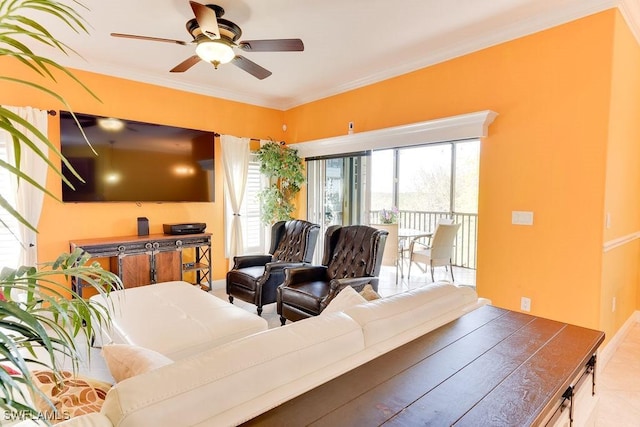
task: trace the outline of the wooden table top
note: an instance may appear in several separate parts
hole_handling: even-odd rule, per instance
[[[211,236],[213,233],[197,233],[177,235],[164,234],[160,233],[158,234],[151,234],[142,236],[138,235],[93,238],[77,239],[72,240],[69,242],[72,250],[78,247],[126,243],[145,241],[177,240]]]
[[[380,424],[409,426],[420,425],[492,426],[499,425],[525,426],[538,424],[555,409],[563,393],[585,366],[605,338],[602,332],[489,306],[484,306],[454,321],[330,381],[249,421],[246,425],[336,426],[349,425],[375,426]]]

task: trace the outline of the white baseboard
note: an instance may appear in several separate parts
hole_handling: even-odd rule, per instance
[[[607,364],[628,333],[630,328],[636,323],[640,323],[640,311],[635,311],[627,320],[608,343],[599,351],[597,364],[599,373],[601,372]]]

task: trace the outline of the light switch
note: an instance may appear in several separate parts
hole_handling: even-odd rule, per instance
[[[530,226],[533,225],[533,212],[527,211],[512,211],[512,224],[517,225],[526,225]]]

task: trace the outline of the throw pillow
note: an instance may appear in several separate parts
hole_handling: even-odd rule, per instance
[[[346,308],[366,302],[368,301],[360,295],[357,291],[350,286],[346,286],[332,299],[327,306],[322,312],[321,314],[329,313],[339,311],[344,311]]]
[[[77,416],[100,411],[108,392],[112,385],[105,382],[79,376],[74,377],[70,371],[62,371],[58,379],[51,370],[37,370],[30,373],[34,384],[51,402],[55,408],[55,412],[43,396],[37,393],[32,393],[32,399],[36,409],[53,425]]]
[[[373,289],[372,285],[368,284],[367,284],[359,294],[365,299],[368,301],[370,301],[381,298],[381,296]]]
[[[104,346],[102,350],[102,354],[109,370],[115,381],[119,382],[131,377],[153,370],[174,362],[167,357],[153,350],[133,345],[119,344],[110,344]]]

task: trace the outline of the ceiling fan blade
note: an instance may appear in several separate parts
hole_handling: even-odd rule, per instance
[[[233,64],[257,78],[261,80],[264,79],[273,73],[250,60],[249,60],[241,56],[236,56],[232,61]]]
[[[217,19],[215,11],[206,6],[190,0],[191,7],[202,33],[211,39],[220,39],[220,34]]]
[[[272,39],[270,40],[247,40],[240,42],[238,47],[244,51],[263,52],[292,51],[303,51],[305,47],[301,39]]]
[[[172,69],[169,71],[176,73],[180,72],[184,72],[191,68],[193,66],[200,61],[200,57],[196,55],[193,55],[176,66]]]
[[[192,42],[187,42],[178,40],[162,38],[153,37],[127,34],[117,33],[111,33],[111,36],[115,37],[135,39],[151,41],[154,41],[170,43],[182,45],[187,45]]]

